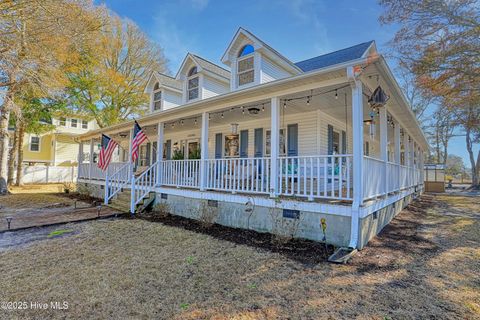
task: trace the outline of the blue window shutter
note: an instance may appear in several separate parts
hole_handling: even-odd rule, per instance
[[[257,157],[263,157],[263,128],[256,128],[254,132],[254,156]]]
[[[248,156],[248,130],[241,130],[240,133],[240,157],[245,158],[249,157]]]
[[[347,143],[346,132],[344,131],[341,132],[342,146],[342,154],[347,154]]]
[[[156,162],[157,160],[157,152],[158,148],[157,143],[156,141],[152,143],[152,149],[153,147],[152,156],[152,163]]]
[[[217,133],[215,136],[215,159],[219,159],[222,158],[222,140],[223,136],[222,133]]]
[[[298,156],[298,124],[291,124],[287,126],[287,137],[288,139],[287,144],[288,152],[287,150],[288,156]]]
[[[332,155],[333,153],[333,127],[332,125],[328,125],[327,129],[328,145],[328,155]]]
[[[170,160],[171,158],[171,140],[167,140],[166,143],[166,160]]]

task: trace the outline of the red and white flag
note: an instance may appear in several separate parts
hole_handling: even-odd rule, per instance
[[[137,122],[135,120],[134,129],[132,143],[132,150],[131,148],[132,156],[132,162],[135,162],[139,155],[139,148],[142,143],[146,140],[148,139],[146,135],[142,129]]]
[[[102,133],[101,148],[99,155],[98,167],[103,171],[105,171],[111,161],[112,155],[115,149],[118,145],[119,144],[106,135]]]

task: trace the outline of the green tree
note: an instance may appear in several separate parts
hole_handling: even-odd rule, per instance
[[[142,115],[148,108],[148,98],[144,93],[146,82],[153,71],[166,72],[166,60],[163,54],[163,50],[155,44],[131,21],[123,20],[113,14],[108,17],[99,37],[91,46],[91,48],[84,50],[78,64],[71,66],[67,73],[69,81],[66,91],[67,103],[75,109],[86,113],[92,116],[100,127],[104,127],[118,123],[134,116]]]

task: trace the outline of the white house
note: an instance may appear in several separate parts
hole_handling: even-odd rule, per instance
[[[197,219],[209,219],[220,224],[317,240],[323,240],[339,246],[361,248],[387,224],[406,205],[423,190],[422,167],[424,151],[428,148],[426,138],[383,57],[377,52],[375,43],[371,41],[299,62],[293,63],[247,30],[239,28],[220,60],[230,71],[193,54],[186,56],[175,78],[157,73],[153,73],[145,90],[151,96],[151,113],[137,120],[147,133],[150,141],[142,146],[140,162],[133,166],[128,162],[111,164],[106,173],[99,171],[93,161],[79,163],[79,184],[88,192],[105,198],[105,203],[128,200],[132,214],[148,198],[167,207],[171,213]],[[129,159],[131,132],[133,120],[110,127],[91,131],[81,136],[80,154],[93,148],[103,132],[121,143],[124,161]],[[326,222],[326,233],[322,231],[321,221]]]

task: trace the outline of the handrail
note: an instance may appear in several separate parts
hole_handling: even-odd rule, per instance
[[[105,178],[105,198],[104,200],[105,204],[108,204],[109,200],[114,196],[126,185],[130,182],[131,167],[131,163],[127,162],[119,168],[113,174],[109,175],[107,170]]]
[[[137,177],[132,176],[131,181],[132,179],[131,194],[131,203],[130,212],[133,214],[135,210],[135,206],[150,192],[154,189],[157,183],[158,162],[155,162],[144,171]]]

